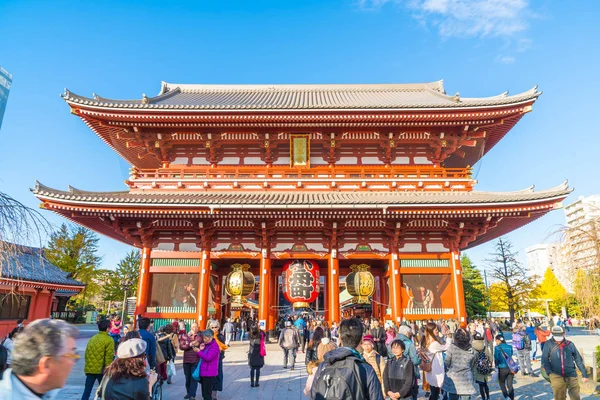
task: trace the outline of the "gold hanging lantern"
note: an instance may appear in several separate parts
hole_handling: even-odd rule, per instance
[[[242,303],[246,302],[246,296],[250,295],[255,290],[255,276],[249,271],[250,265],[246,264],[233,264],[231,267],[232,271],[226,276],[225,289],[228,295],[232,297],[232,303]]]
[[[369,297],[374,293],[375,287],[375,279],[369,270],[369,265],[365,264],[361,264],[359,265],[351,265],[350,267],[352,272],[347,276],[345,282],[348,293],[352,295],[358,304],[369,304]]]

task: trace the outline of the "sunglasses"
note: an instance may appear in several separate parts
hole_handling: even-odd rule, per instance
[[[81,359],[81,355],[78,354],[77,350],[74,350],[73,353],[68,353],[60,355],[60,357],[65,357],[74,360],[75,364],[76,363]]]

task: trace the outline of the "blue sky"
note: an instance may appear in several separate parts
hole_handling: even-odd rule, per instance
[[[532,110],[475,168],[479,190],[513,191],[535,184],[538,189],[550,188],[568,179],[575,191],[566,201],[567,205],[581,195],[600,194],[597,151],[598,119],[600,8],[598,1],[556,2],[521,0],[439,0],[287,1],[95,2],[0,0],[0,64],[13,74],[14,80],[0,137],[0,189],[33,208],[39,204],[29,191],[36,179],[52,187],[66,189],[68,185],[87,190],[125,190],[128,166],[70,111],[59,95],[65,87],[78,94],[124,99],[157,94],[162,81],[183,83],[391,83],[444,81],[448,93],[467,97],[496,95],[507,90],[514,94],[538,85],[544,93]],[[509,235],[524,260],[525,247],[544,241],[564,220],[564,212],[557,211]],[[100,250],[106,268],[113,268],[129,247],[103,237]],[[467,252],[480,268],[492,247],[489,242]],[[58,225],[64,220],[46,211],[45,216]]]

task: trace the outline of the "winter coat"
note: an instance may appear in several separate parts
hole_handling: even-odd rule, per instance
[[[249,344],[249,352],[248,363],[250,367],[255,367],[260,368],[264,366],[264,357],[260,355],[260,351],[261,337],[254,339],[250,339]]]
[[[171,337],[165,334],[158,334],[157,339],[157,343],[160,347],[166,362],[170,361],[175,359],[175,350],[171,341]]]
[[[383,380],[384,392],[387,396],[388,391],[400,393],[401,398],[408,398],[412,392],[416,382],[414,372],[414,367],[409,358],[404,355],[399,358],[395,356],[387,361],[384,371]]]
[[[534,331],[535,334],[539,343],[544,343],[549,339],[547,338],[551,335],[551,331],[549,330],[544,330],[540,328],[542,327],[537,327]]]
[[[206,345],[205,343],[205,348],[197,353],[198,357],[202,360],[200,367],[200,377],[214,377],[218,375],[218,367],[219,363],[220,349],[218,344],[214,339]]]
[[[403,341],[405,345],[405,350],[403,354],[412,362],[414,368],[414,372],[415,376],[419,377],[420,376],[418,367],[422,361],[418,354],[414,343],[411,339],[406,336],[402,334],[398,334],[395,339],[398,339]],[[388,345],[388,354],[392,355],[391,349]]]
[[[85,359],[84,374],[102,374],[105,368],[111,364],[115,357],[114,340],[109,336],[107,332],[100,332],[92,337],[88,342],[85,353]]]
[[[139,329],[138,331],[141,337],[141,339],[145,341],[147,345],[146,349],[146,353],[148,356],[148,362],[151,369],[156,369],[156,340],[153,334],[147,330],[143,329]]]
[[[320,343],[317,348],[317,360],[323,360],[324,356],[327,352],[331,351],[337,348],[337,345],[332,341],[328,338],[322,338]]]
[[[0,382],[0,399],[5,400],[10,400],[14,399],[23,400],[51,400],[56,399],[61,390],[62,389],[55,389],[46,393],[40,397],[33,392],[27,387],[12,373],[12,369],[7,369],[2,376]]]
[[[379,341],[374,341],[374,346],[376,351],[380,354],[384,356],[387,356],[388,352],[386,347],[385,345],[386,333],[384,328],[380,326],[381,327],[371,329],[370,332],[374,339],[379,339]]]
[[[472,344],[474,352],[475,358],[474,362],[473,369],[474,378],[476,382],[487,382],[490,378],[492,374],[485,375],[478,372],[477,365],[480,353],[483,352],[488,358],[493,366],[493,356],[491,348],[488,346],[486,346],[484,340],[473,340]]]
[[[442,344],[434,340],[427,348],[427,354],[431,361],[431,371],[426,372],[426,379],[430,384],[432,386],[440,388],[443,385],[445,373],[445,370],[442,353],[448,350],[450,343]]]
[[[386,364],[385,356],[380,355],[377,351],[373,350],[372,352],[368,354],[364,352],[362,355],[365,360],[374,370],[383,388],[383,376]],[[384,395],[385,397],[385,392]]]
[[[312,399],[324,399],[324,393],[319,390],[323,385],[318,383],[324,382],[323,371],[327,371],[328,369],[335,368],[343,374],[343,382],[334,381],[330,390],[335,393],[345,390],[346,384],[353,396],[338,400],[383,400],[382,390],[381,385],[372,367],[362,359],[360,355],[355,349],[351,349],[347,347],[340,347],[325,354],[324,359],[317,369],[309,397]],[[360,381],[356,380],[358,375]]]
[[[441,388],[445,392],[461,395],[470,395],[475,394],[473,367],[475,358],[473,349],[466,350],[462,349],[452,343],[446,353],[444,364],[447,368],[447,372]]]
[[[103,378],[103,382],[108,379],[104,396],[106,399],[115,400],[127,400],[150,399],[149,384],[147,377],[138,377],[132,376],[126,378],[122,377],[115,381],[106,377]],[[102,390],[100,387],[99,398],[102,398]]]
[[[195,341],[199,344],[202,343],[202,337],[196,333],[194,336],[190,336],[190,333],[185,333],[179,336],[179,347],[183,352],[183,363],[193,364],[199,361],[199,358],[194,350],[193,351],[192,342]]]
[[[546,344],[542,356],[542,366],[548,374],[553,373],[565,377],[577,377],[576,365],[580,370],[583,377],[587,379],[588,375],[583,360],[574,343],[564,339],[562,343],[552,338]]]
[[[297,331],[293,328],[287,327],[281,332],[279,340],[279,346],[285,349],[295,349],[299,347],[299,339]]]
[[[494,360],[495,364],[498,369],[503,368],[509,368],[504,358],[501,350],[505,350],[504,351],[508,357],[513,357],[513,350],[512,346],[511,346],[506,343],[502,343],[494,348]]]

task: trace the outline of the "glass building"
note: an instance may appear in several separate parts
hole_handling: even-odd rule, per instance
[[[0,130],[1,128],[3,119],[7,103],[12,81],[12,76],[10,73],[0,66]]]

